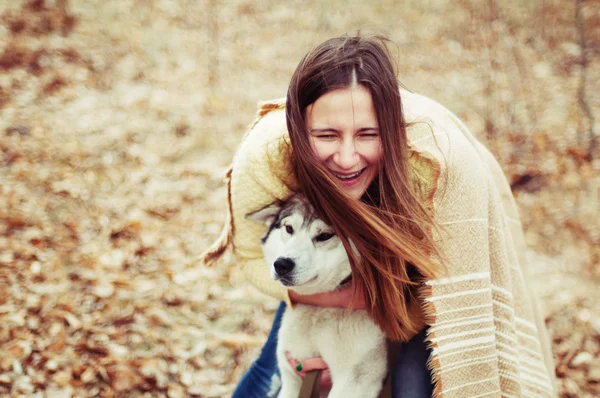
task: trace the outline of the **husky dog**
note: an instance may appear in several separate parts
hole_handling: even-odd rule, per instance
[[[301,360],[320,355],[329,367],[333,384],[329,398],[377,397],[387,372],[387,356],[385,335],[364,310],[349,311],[341,308],[327,308],[298,304],[292,309],[288,307],[283,316],[278,336],[277,357],[282,384],[279,398],[298,398],[303,380],[295,373],[286,358],[286,350],[294,358]],[[284,203],[271,205],[246,216],[251,219],[265,223],[270,228],[262,240],[262,248],[273,279],[278,280],[285,286],[300,294],[312,294],[332,291],[349,287],[352,275],[349,260],[344,247],[332,228],[316,216],[315,211],[304,196],[295,195]]]

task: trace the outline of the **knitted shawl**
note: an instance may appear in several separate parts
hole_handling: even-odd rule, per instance
[[[423,311],[428,328],[426,340],[431,350],[429,365],[432,372],[435,397],[540,397],[557,396],[554,387],[554,369],[547,332],[533,293],[526,281],[527,262],[523,232],[516,205],[509,186],[497,161],[456,116],[439,104],[421,95],[401,90],[401,94],[410,151],[409,164],[415,187],[441,227],[439,231],[432,230],[433,237],[443,258],[446,271],[443,277],[425,282],[420,289]],[[208,264],[217,260],[227,247],[232,249],[248,280],[260,291],[290,304],[287,291],[280,283],[272,280],[260,246],[260,238],[265,232],[265,226],[246,219],[245,215],[278,200],[286,200],[297,188],[291,169],[290,154],[291,148],[285,122],[285,98],[263,103],[254,122],[245,134],[227,175],[229,214],[221,236],[203,255],[202,260]]]

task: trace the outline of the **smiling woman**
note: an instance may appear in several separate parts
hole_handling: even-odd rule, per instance
[[[288,357],[278,364],[275,355],[280,316],[296,303],[365,310],[389,339],[403,344],[390,375],[394,398],[497,396],[554,397],[552,358],[544,322],[526,279],[527,258],[520,218],[507,181],[494,157],[450,110],[430,99],[400,88],[386,45],[386,40],[378,37],[345,36],[329,39],[303,57],[292,77],[286,99],[265,104],[233,159],[229,191],[231,218],[220,239],[204,258],[215,259],[231,244],[249,280],[262,291],[285,302],[278,311],[272,332],[259,358],[242,379],[232,397],[261,397],[277,395],[278,366],[303,378],[308,370],[328,368],[320,357]],[[299,294],[287,290],[281,282],[272,280],[260,248],[260,239],[266,231],[244,219],[244,215],[291,197],[296,190],[303,193],[317,213],[335,232],[350,259],[352,276],[349,288],[316,294]],[[323,245],[316,238],[308,247]],[[350,346],[361,341],[347,341]]]
[[[338,37],[325,41],[307,54],[300,62],[290,81],[286,101],[286,121],[293,152],[293,171],[303,192],[322,218],[333,226],[348,252],[355,277],[355,289],[359,308],[366,308],[379,326],[394,340],[408,340],[422,329],[424,323],[415,295],[419,280],[439,276],[442,268],[439,262],[432,259],[432,254],[439,257],[430,232],[436,227],[431,213],[417,191],[409,164],[409,143],[397,78],[385,41],[380,37]],[[332,295],[329,301],[312,302],[312,298],[299,297],[291,293],[292,300],[313,304],[346,306],[347,297]]]

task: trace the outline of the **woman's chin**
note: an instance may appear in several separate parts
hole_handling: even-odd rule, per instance
[[[345,188],[345,192],[354,199],[359,200],[363,195],[366,190],[367,185],[365,184],[361,184],[353,187],[343,187]]]

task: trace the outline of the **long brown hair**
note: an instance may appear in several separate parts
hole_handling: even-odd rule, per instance
[[[440,267],[431,257],[437,253],[430,233],[435,224],[431,215],[416,193],[408,163],[407,127],[403,116],[398,82],[386,44],[387,39],[379,36],[369,37],[343,37],[329,39],[311,51],[302,59],[292,77],[287,94],[286,109],[287,125],[294,153],[293,160],[294,171],[303,192],[322,217],[333,226],[349,254],[354,277],[355,294],[361,292],[364,296],[367,308],[373,319],[392,340],[407,341],[425,325],[415,290],[422,281],[437,276]],[[378,175],[360,201],[351,198],[322,163],[317,160],[313,153],[306,124],[305,109],[328,91],[350,87],[355,84],[365,87],[371,94],[378,121],[382,151]],[[350,248],[350,240],[356,249],[356,256]]]

